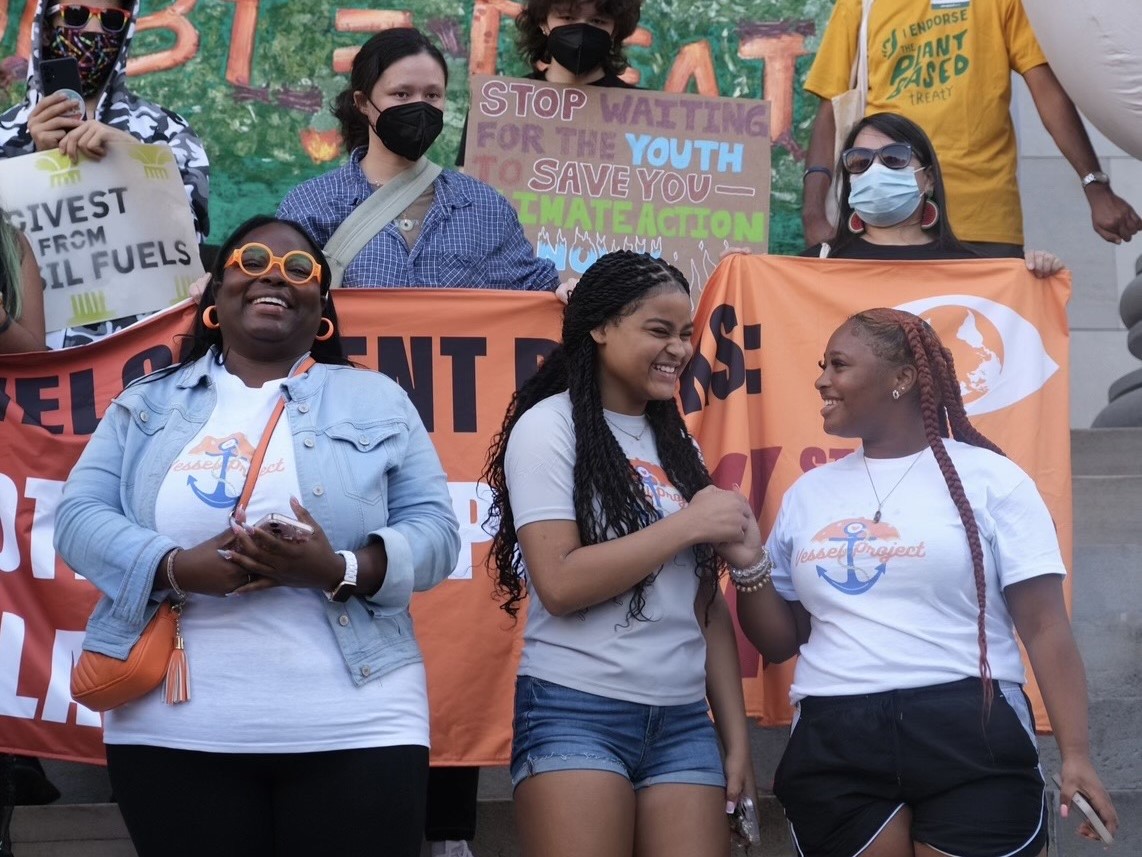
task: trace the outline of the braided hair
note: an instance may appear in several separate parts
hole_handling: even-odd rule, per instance
[[[931,326],[918,316],[900,310],[877,308],[857,313],[848,320],[866,340],[878,356],[895,365],[913,364],[916,368],[920,407],[926,438],[941,471],[966,533],[971,557],[978,604],[977,635],[979,650],[979,668],[986,708],[990,705],[993,694],[990,668],[987,657],[986,620],[986,583],[983,554],[978,526],[958,473],[942,441],[945,436],[1004,455],[1003,451],[971,425],[966,414],[951,352],[944,346]]]
[[[633,314],[647,297],[657,292],[673,290],[689,294],[689,285],[681,272],[661,259],[626,250],[603,255],[586,271],[573,292],[563,315],[562,341],[533,376],[512,397],[500,432],[494,437],[482,479],[492,488],[492,500],[485,528],[494,534],[490,556],[496,593],[502,600],[502,608],[514,618],[526,593],[522,576],[524,568],[506,482],[505,461],[510,435],[521,417],[540,401],[567,390],[570,396],[575,435],[575,452],[573,501],[581,544],[590,545],[628,535],[657,521],[659,516],[643,487],[642,482],[605,420],[599,383],[597,348],[591,331]],[[647,402],[646,414],[664,472],[686,501],[712,482],[673,399]],[[701,590],[712,601],[722,563],[710,544],[694,547]],[[628,607],[629,620],[645,620],[646,589],[653,581],[656,571],[633,587]]]

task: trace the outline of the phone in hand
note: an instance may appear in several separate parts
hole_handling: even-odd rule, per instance
[[[1078,791],[1073,794],[1071,804],[1081,812],[1104,844],[1113,845],[1114,838],[1099,815],[1091,805],[1085,795]],[[1053,778],[1056,785],[1061,789],[1063,785],[1058,775],[1054,773]]]
[[[761,844],[760,825],[756,805],[751,796],[743,795],[739,799],[730,819],[731,830],[745,843],[750,846]]]
[[[254,524],[254,528],[265,531],[276,537],[288,541],[305,541],[313,534],[314,530],[311,526],[296,520],[288,516],[275,513],[271,513],[261,518]]]
[[[82,84],[77,60],[73,57],[62,57],[62,58],[42,60],[39,67],[44,95],[49,95],[59,92],[63,93],[78,104],[79,108],[80,118],[86,118],[86,103],[82,93]]]

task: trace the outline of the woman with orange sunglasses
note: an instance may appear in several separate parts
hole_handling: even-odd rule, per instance
[[[189,680],[169,683],[105,714],[104,732],[111,783],[140,857],[194,855],[419,855],[428,771],[428,715],[425,673],[408,610],[411,593],[440,583],[453,569],[459,552],[458,527],[442,468],[419,416],[404,392],[386,376],[349,366],[339,338],[326,258],[296,223],[259,216],[242,225],[224,244],[200,303],[184,361],[134,382],[112,403],[65,485],[56,523],[57,549],[73,569],[89,578],[103,594],[88,624],[84,649],[124,659],[163,600],[178,602]]]

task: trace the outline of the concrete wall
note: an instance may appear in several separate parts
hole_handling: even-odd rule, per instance
[[[1013,107],[1019,143],[1019,180],[1022,197],[1026,247],[1052,251],[1062,258],[1073,272],[1074,290],[1069,313],[1072,335],[1071,374],[1071,427],[1086,428],[1107,402],[1107,387],[1125,373],[1142,366],[1126,349],[1126,336],[1117,309],[1121,292],[1134,276],[1135,261],[1142,252],[1142,236],[1116,247],[1100,238],[1092,229],[1089,208],[1077,176],[1044,128],[1022,78],[1016,74]],[[1142,212],[1142,163],[1126,154],[1087,124],[1095,149],[1116,193]]]

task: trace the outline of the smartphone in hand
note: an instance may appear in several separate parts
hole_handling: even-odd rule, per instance
[[[39,67],[44,95],[51,95],[59,91],[78,104],[79,108],[80,118],[86,118],[86,103],[82,93],[82,84],[77,60],[73,57],[42,60]]]
[[[296,520],[288,516],[275,513],[271,513],[261,518],[254,524],[254,528],[265,531],[276,537],[288,541],[305,541],[315,532],[311,526]]]
[[[759,845],[761,840],[759,819],[755,802],[751,797],[744,795],[739,799],[730,819],[731,830],[748,846]]]
[[[1077,791],[1073,794],[1071,802],[1073,806],[1081,812],[1104,844],[1112,845],[1114,841],[1113,836],[1101,818],[1089,802],[1085,795]],[[1053,778],[1056,785],[1061,789],[1062,785],[1059,775],[1054,774]]]

